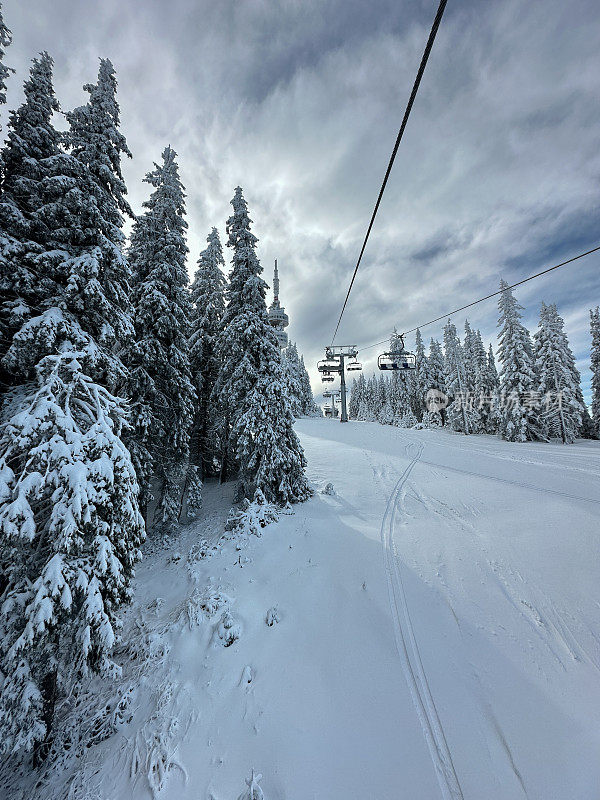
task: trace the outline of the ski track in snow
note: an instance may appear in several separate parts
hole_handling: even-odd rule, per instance
[[[464,800],[463,793],[457,776],[444,732],[423,665],[411,618],[401,573],[401,567],[394,538],[396,515],[403,512],[403,495],[404,487],[413,468],[420,458],[423,448],[422,442],[406,444],[406,454],[411,460],[397,482],[388,500],[381,526],[381,535],[390,602],[397,646],[405,674],[435,769],[443,800]]]
[[[475,472],[423,460],[421,463],[442,470],[447,470],[487,480],[491,480],[539,492],[551,494],[563,497],[580,502],[588,502],[600,504],[600,499],[594,498],[577,496],[564,492],[534,485],[497,476],[486,475],[480,472]]]

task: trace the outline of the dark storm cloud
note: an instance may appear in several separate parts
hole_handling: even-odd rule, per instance
[[[189,204],[191,270],[212,224],[223,234],[233,188],[240,182],[248,200],[267,281],[276,256],[281,267],[282,297],[292,320],[289,331],[312,366],[331,336],[435,11],[436,1],[359,0],[168,2],[4,0],[4,15],[15,36],[6,58],[19,72],[10,85],[9,107],[19,103],[29,58],[45,47],[55,57],[57,93],[64,109],[85,101],[81,85],[95,77],[98,56],[109,56],[117,67],[123,128],[135,158],[124,166],[133,205],[138,211],[147,189],[140,180],[168,142],[178,151]],[[362,344],[385,338],[393,327],[410,328],[495,289],[501,276],[512,282],[588,247],[596,242],[600,183],[600,130],[597,101],[600,87],[600,16],[595,2],[468,2],[449,3],[340,332],[340,339]],[[557,301],[588,386],[588,307],[600,302],[600,258],[592,257],[518,289],[527,322],[533,330],[541,300]],[[469,310],[469,318],[488,340],[495,338],[496,304],[492,301]],[[423,331],[426,341],[442,332],[439,324]],[[364,352],[371,367],[376,350]]]

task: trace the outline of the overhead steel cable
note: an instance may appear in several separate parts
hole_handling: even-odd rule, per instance
[[[500,295],[503,290],[501,289],[451,311],[441,315],[431,320],[401,333],[402,337],[417,330],[426,327],[461,311],[471,307],[491,298]],[[600,245],[589,250],[519,281],[508,286],[505,288],[512,289],[525,283],[596,252],[600,251]],[[389,342],[389,336],[388,339],[366,346],[357,348],[360,352]]]
[[[364,253],[379,207],[401,141],[407,124],[432,47],[448,0],[441,0],[433,23],[425,49],[401,125],[387,168],[364,240],[352,277],[332,339],[331,344],[334,342]]]

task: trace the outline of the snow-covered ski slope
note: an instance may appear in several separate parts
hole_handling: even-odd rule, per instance
[[[131,648],[139,635],[151,657],[134,694],[132,721],[107,741],[90,750],[76,780],[82,791],[72,796],[112,800],[151,797],[151,785],[164,800],[235,800],[253,769],[261,773],[265,800],[597,800],[600,796],[600,443],[585,442],[571,446],[505,443],[490,437],[465,437],[442,431],[402,430],[374,424],[315,419],[297,422],[316,489],[332,482],[335,494],[320,494],[243,543],[228,540],[206,557],[192,550],[199,538],[217,535],[229,499],[217,487],[207,487],[208,517],[184,529],[175,561],[165,549],[148,556],[138,573],[136,603],[129,616]]]

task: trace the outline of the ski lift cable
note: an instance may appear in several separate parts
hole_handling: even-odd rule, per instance
[[[331,344],[333,345],[363,256],[379,207],[407,123],[436,35],[448,0],[440,0],[439,6],[428,39],[401,125],[387,168],[370,221],[343,305],[334,333]]]
[[[508,289],[512,289],[525,283],[594,253],[600,251],[600,245],[553,266],[539,272],[522,280],[507,286]],[[491,298],[500,295],[503,290],[501,289],[476,300],[454,310],[441,315],[429,321],[415,327],[400,334],[401,337],[439,321]],[[388,339],[363,347],[356,348],[361,352],[389,342],[389,336]]]

